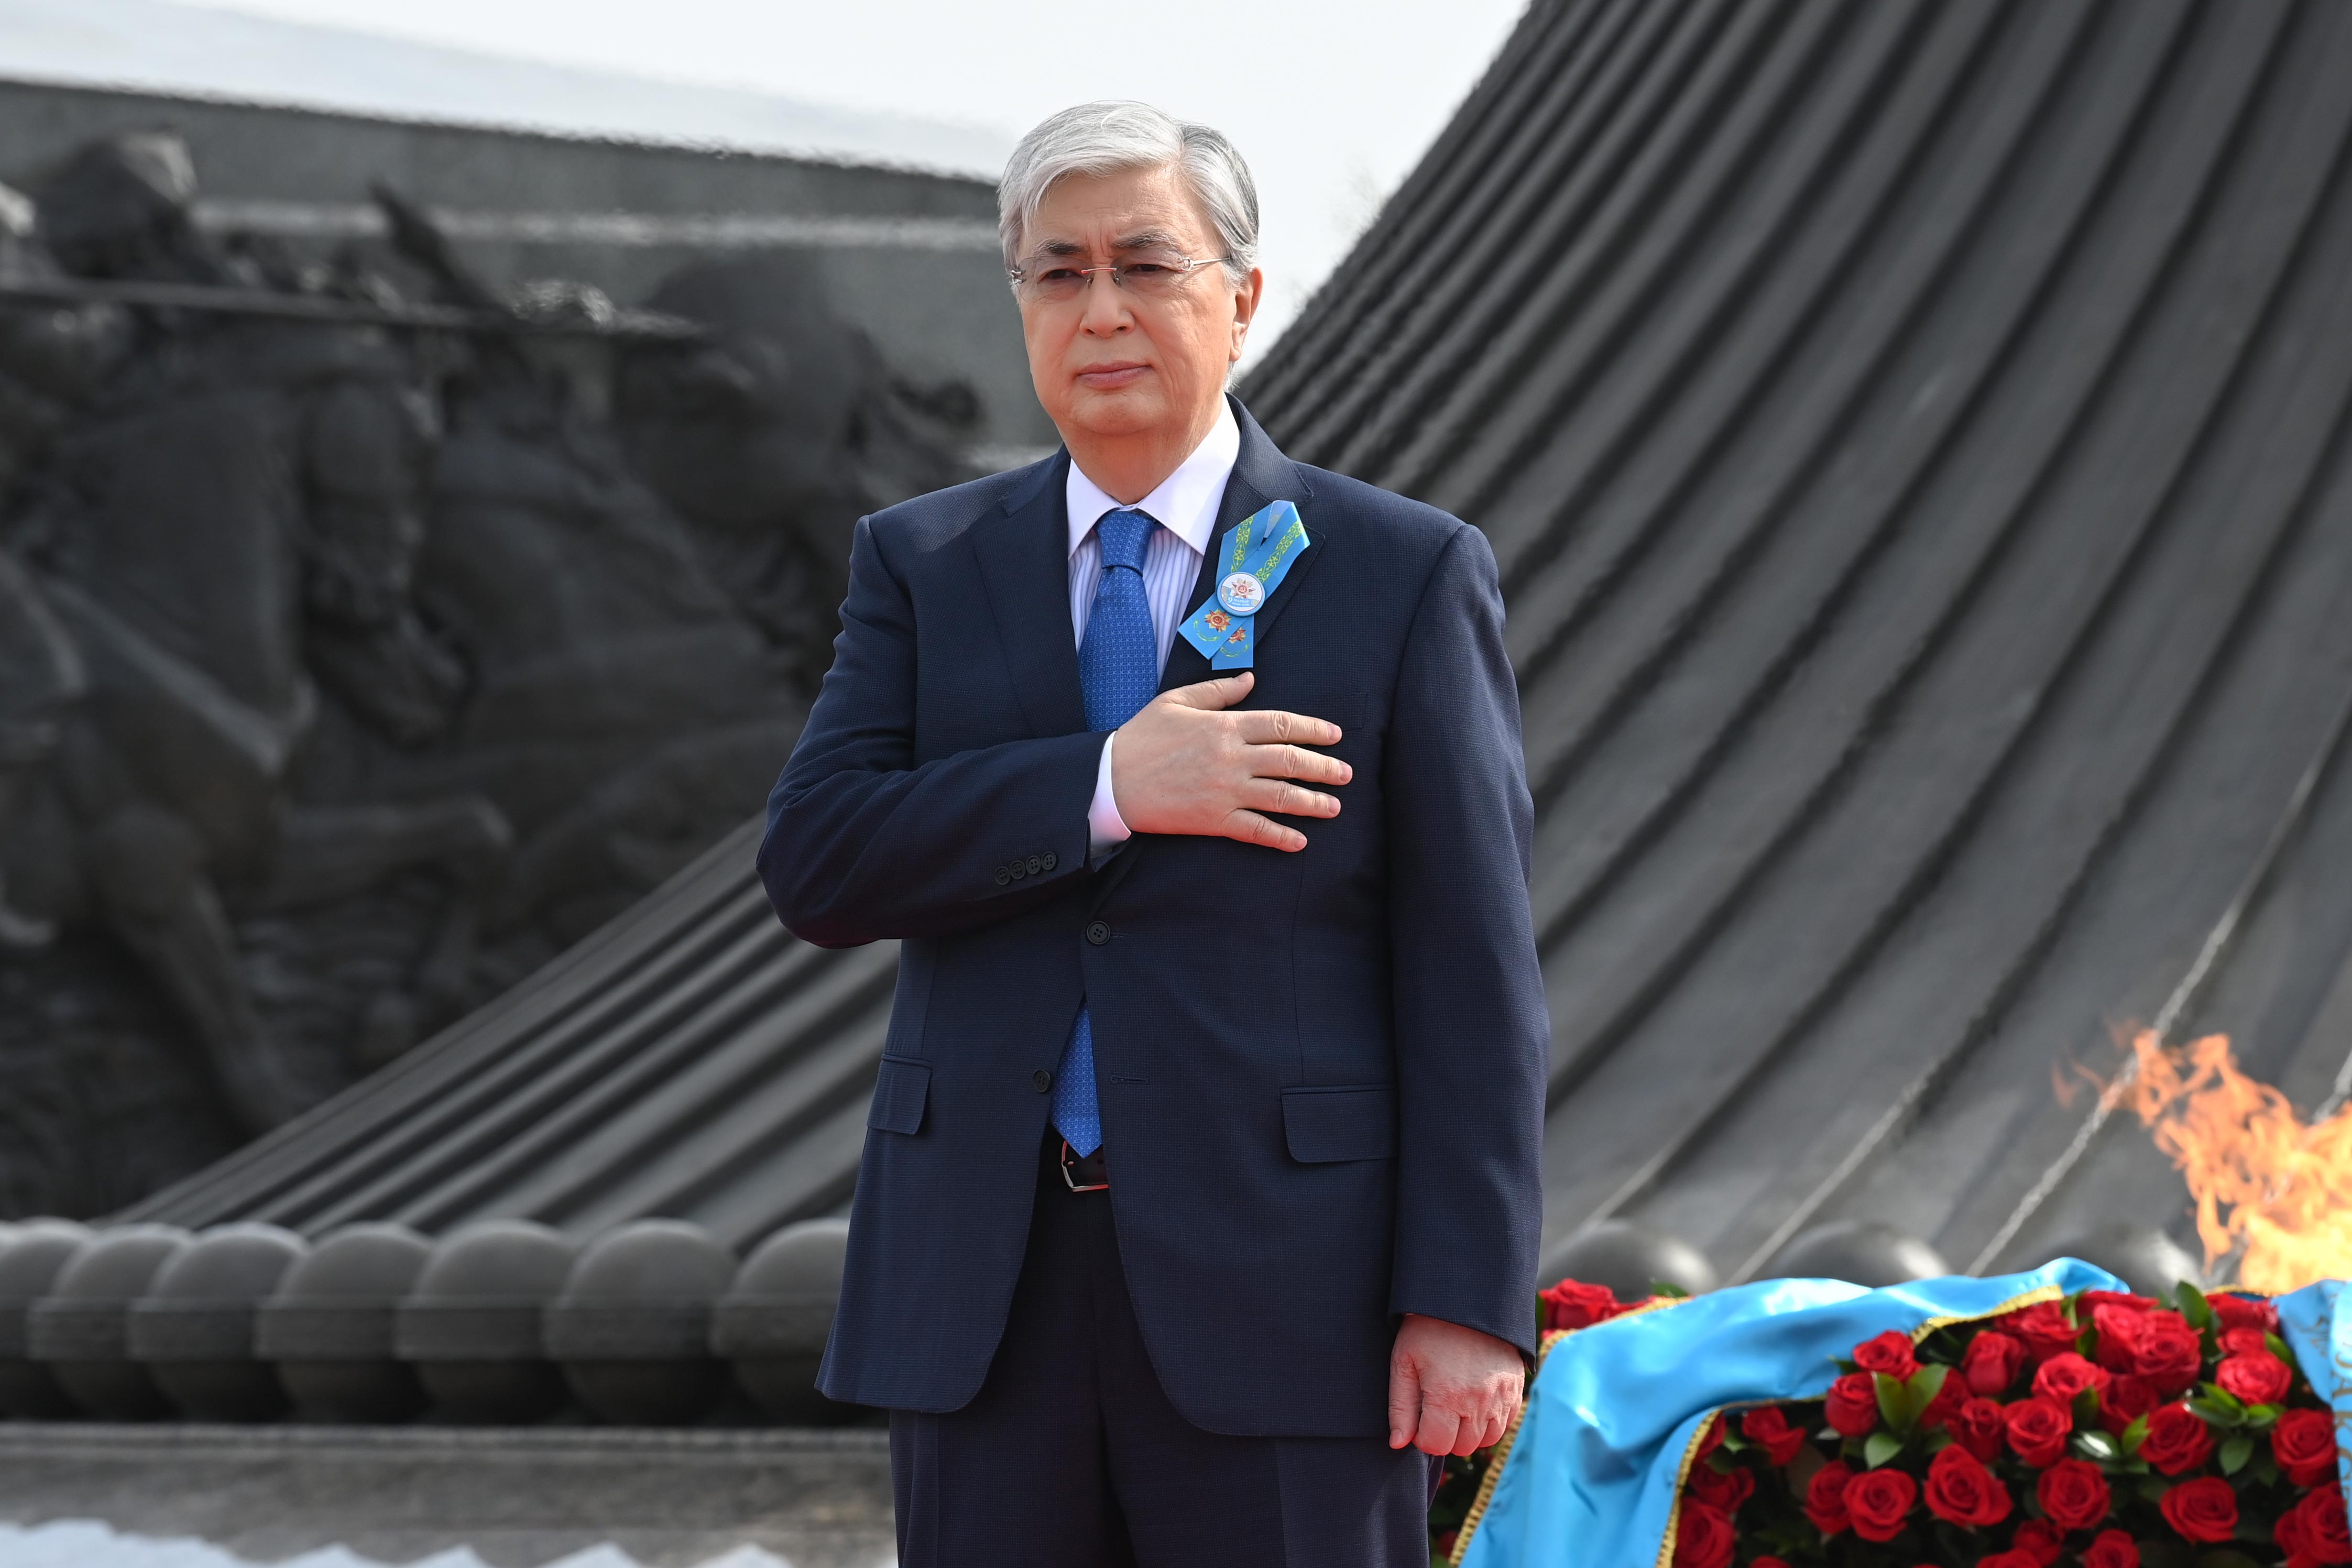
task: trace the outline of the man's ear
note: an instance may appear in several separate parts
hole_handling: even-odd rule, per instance
[[[1253,267],[1234,291],[1234,315],[1228,362],[1237,362],[1243,353],[1249,328],[1263,300],[1265,276],[1261,268]]]

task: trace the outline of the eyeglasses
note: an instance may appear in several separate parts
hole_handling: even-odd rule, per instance
[[[1108,273],[1116,286],[1141,298],[1164,298],[1176,292],[1192,274],[1203,267],[1233,262],[1231,256],[1197,259],[1171,252],[1145,251],[1118,262],[1092,267],[1079,267],[1057,260],[1035,260],[1027,266],[1008,268],[1008,275],[1017,293],[1026,299],[1056,304],[1073,301],[1084,295],[1092,274]]]

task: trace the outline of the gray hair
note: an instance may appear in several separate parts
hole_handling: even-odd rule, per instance
[[[1097,176],[1127,169],[1174,166],[1180,170],[1214,225],[1229,274],[1238,284],[1255,263],[1260,213],[1254,181],[1243,158],[1223,133],[1205,125],[1181,121],[1157,109],[1134,101],[1101,100],[1055,112],[1025,135],[1012,153],[999,183],[1000,235],[1008,269],[1017,265],[1020,241],[1053,184],[1068,174]]]

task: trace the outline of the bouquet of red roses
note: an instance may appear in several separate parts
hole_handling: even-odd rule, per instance
[[[1856,1346],[1823,1401],[1759,1406],[1716,1416],[1691,1458],[1675,1523],[1674,1568],[2051,1568],[2070,1558],[2086,1568],[2319,1568],[2352,1563],[2344,1499],[2337,1481],[2336,1422],[2298,1370],[2268,1301],[2180,1286],[2176,1303],[2098,1290],[1912,1337],[1893,1330]]]

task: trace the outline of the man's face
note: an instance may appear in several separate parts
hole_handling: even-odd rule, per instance
[[[1041,403],[1059,429],[1112,437],[1163,429],[1180,434],[1211,419],[1229,367],[1239,356],[1263,284],[1255,269],[1238,287],[1224,267],[1198,267],[1164,292],[1117,286],[1108,272],[1092,273],[1072,299],[1043,298],[1028,288],[1018,291],[1033,380]],[[1223,254],[1213,226],[1177,169],[1123,170],[1105,176],[1068,175],[1053,184],[1023,237],[1021,266],[1033,277],[1048,268],[1096,267],[1161,254],[1205,260]]]

